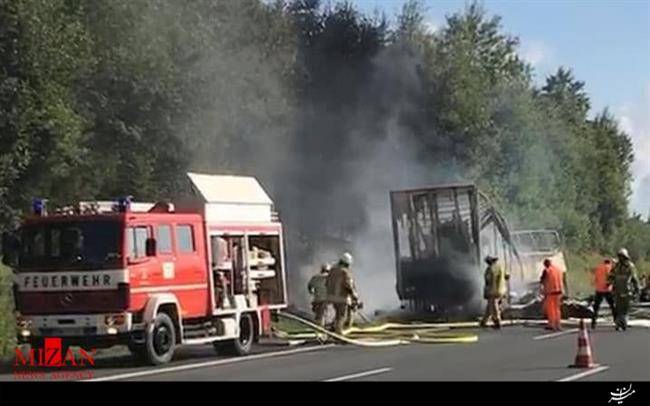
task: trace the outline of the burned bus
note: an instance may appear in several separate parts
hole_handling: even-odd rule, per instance
[[[513,240],[515,243],[522,261],[522,265],[521,285],[525,291],[530,291],[537,288],[543,268],[543,260],[548,259],[563,272],[567,272],[567,266],[564,254],[562,248],[562,241],[558,231],[550,229],[536,229],[532,230],[517,230],[512,232]]]
[[[440,185],[426,188],[390,192],[393,236],[396,265],[397,293],[404,306],[412,311],[446,314],[473,314],[478,312],[482,304],[483,271],[484,267],[483,258],[487,255],[497,256],[508,271],[515,276],[521,273],[521,265],[516,248],[513,244],[506,222],[486,196],[480,192],[473,183]]]

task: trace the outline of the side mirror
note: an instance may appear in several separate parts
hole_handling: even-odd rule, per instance
[[[154,257],[156,256],[157,246],[156,240],[153,238],[149,238],[146,240],[145,247],[145,252],[147,257]]]
[[[5,232],[2,233],[1,242],[1,247],[0,254],[4,255],[5,256],[10,252],[9,233]]]
[[[17,264],[18,255],[20,248],[20,244],[18,239],[15,233],[3,232],[2,235],[2,244],[1,249],[2,259],[2,263],[10,267],[14,267],[18,265]]]

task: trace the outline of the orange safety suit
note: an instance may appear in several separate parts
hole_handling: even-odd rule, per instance
[[[593,281],[596,291],[601,293],[610,292],[611,290],[611,286],[608,282],[608,275],[612,268],[611,264],[605,263],[603,262],[595,268]]]
[[[544,302],[544,307],[548,322],[549,328],[556,330],[561,329],[561,307],[563,291],[563,286],[562,271],[558,268],[551,264],[551,265],[544,269],[541,280],[543,291],[545,297]]]
[[[592,329],[596,328],[599,311],[603,299],[607,301],[615,321],[616,321],[616,311],[613,294],[612,293],[612,287],[609,281],[609,275],[612,269],[612,264],[608,262],[603,262],[594,269],[593,282],[595,288],[595,292],[593,306]]]

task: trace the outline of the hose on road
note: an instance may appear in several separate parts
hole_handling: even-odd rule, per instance
[[[456,344],[461,343],[473,343],[478,341],[478,335],[470,333],[447,333],[448,327],[435,324],[428,324],[424,323],[414,324],[386,323],[382,325],[369,327],[353,327],[344,331],[342,335],[330,331],[308,320],[290,313],[278,312],[278,316],[298,322],[307,327],[311,331],[294,333],[275,331],[279,338],[298,339],[319,338],[319,334],[327,336],[348,344],[366,347],[384,347],[416,343]]]

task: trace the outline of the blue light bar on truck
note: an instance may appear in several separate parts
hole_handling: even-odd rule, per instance
[[[47,210],[46,205],[47,200],[46,199],[34,198],[32,202],[32,206],[33,214],[37,215],[38,216],[43,216],[47,214]]]
[[[118,200],[118,211],[121,212],[125,212],[129,211],[132,199],[132,196],[127,196],[125,197],[120,197]]]

